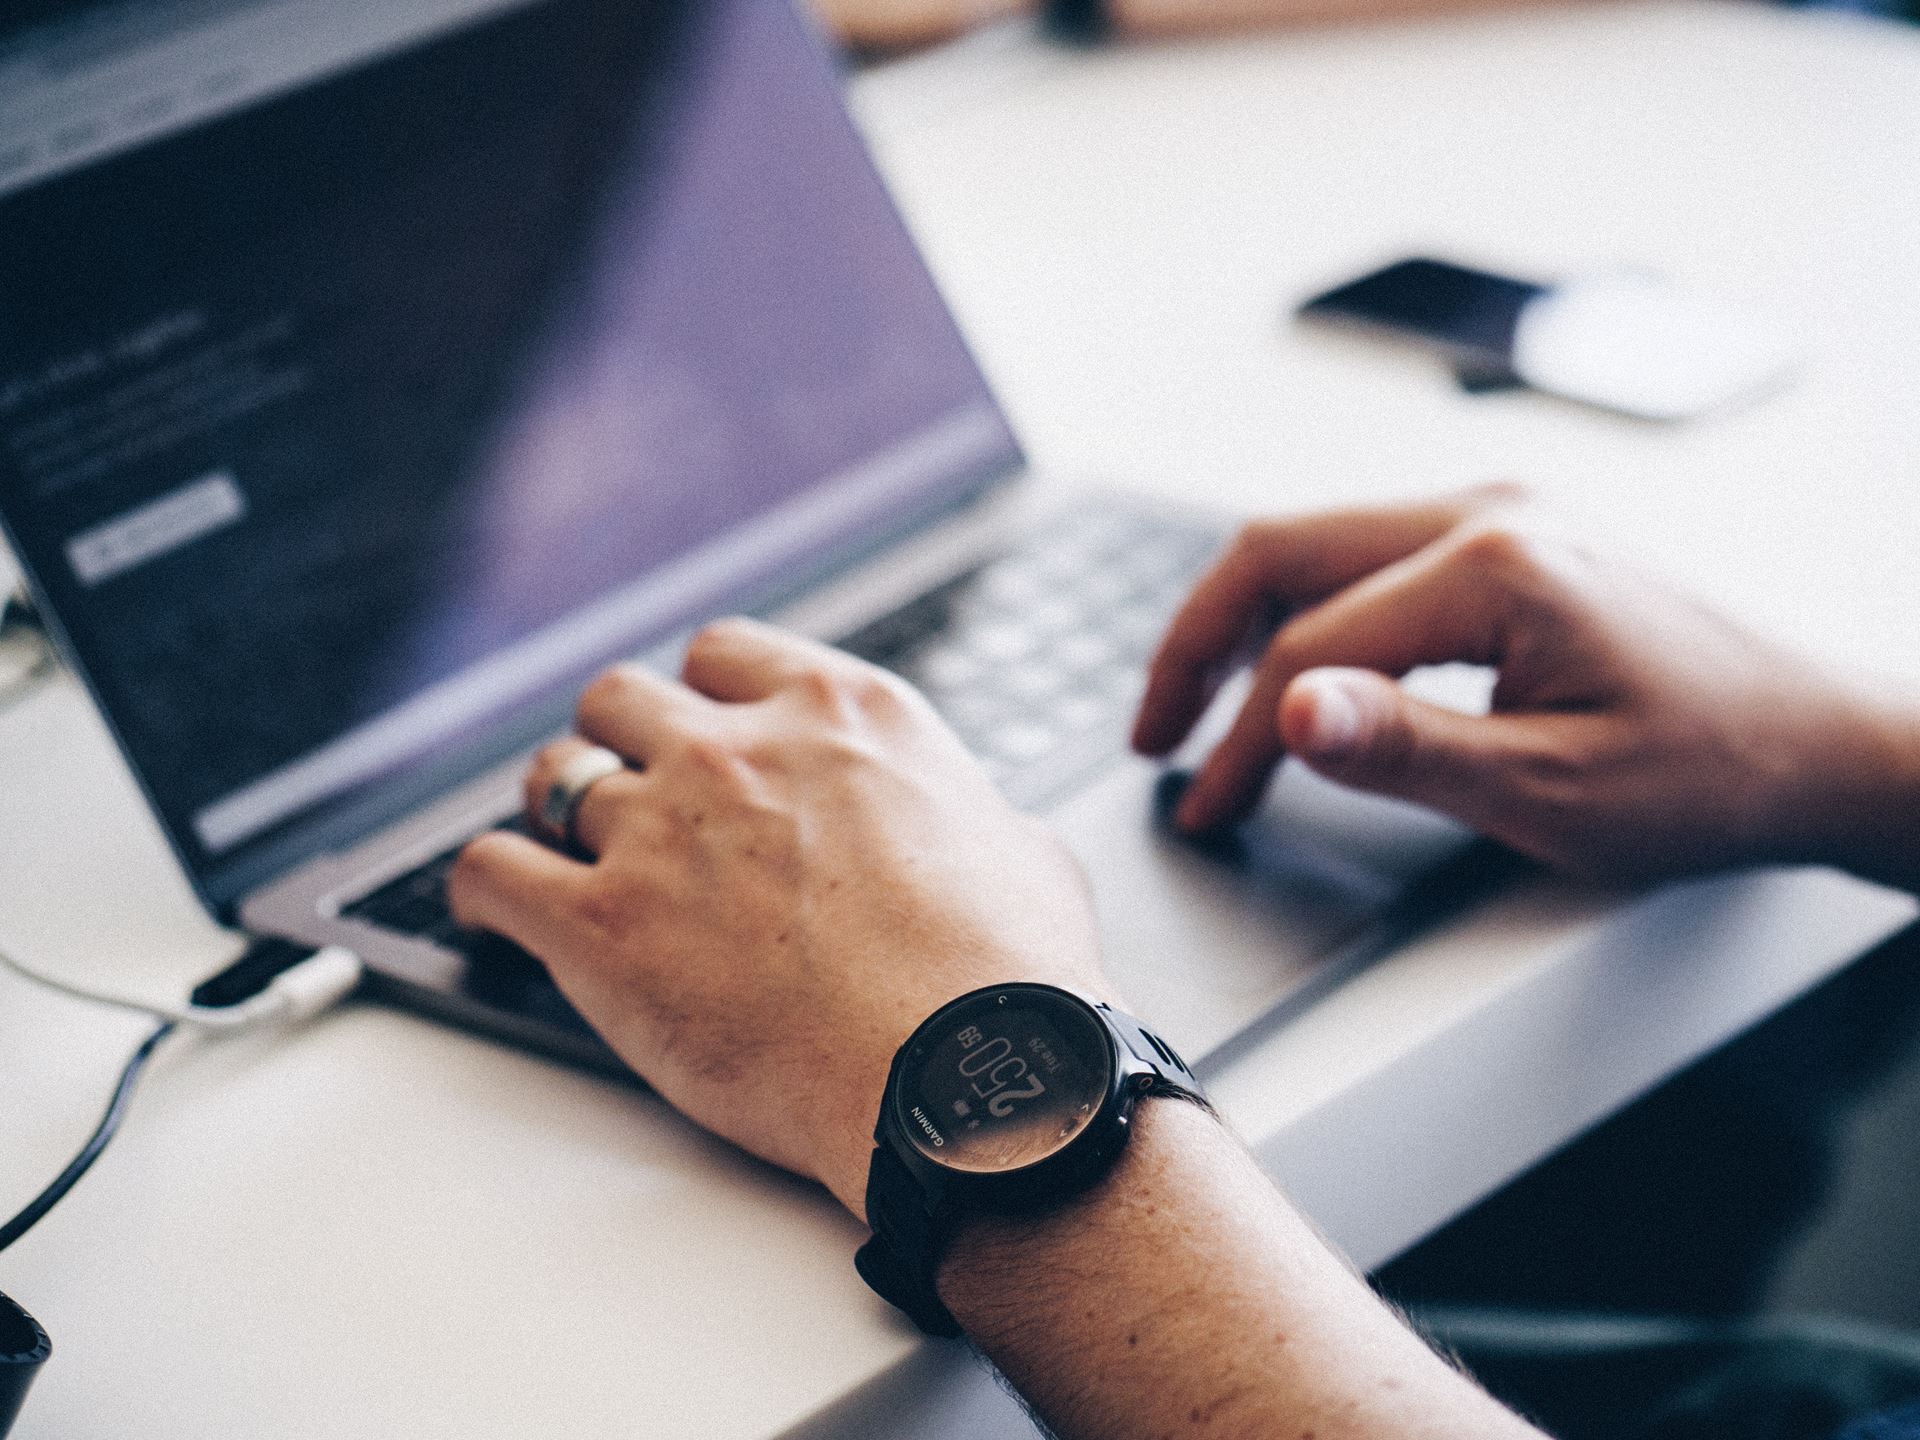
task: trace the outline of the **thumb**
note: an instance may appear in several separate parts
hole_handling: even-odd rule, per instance
[[[1278,709],[1278,729],[1287,750],[1330,780],[1443,810],[1483,831],[1498,820],[1503,800],[1511,791],[1521,750],[1511,729],[1521,722],[1513,717],[1468,715],[1413,698],[1388,677],[1368,670],[1328,667],[1303,672],[1286,688]]]

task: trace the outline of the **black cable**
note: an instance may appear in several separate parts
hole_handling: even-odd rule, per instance
[[[98,1158],[119,1128],[135,1088],[155,1050],[175,1030],[175,1022],[168,1021],[159,1025],[135,1051],[123,1069],[105,1112],[95,1130],[81,1150],[55,1180],[21,1211],[0,1228],[0,1252],[4,1250],[21,1237],[67,1194]]]

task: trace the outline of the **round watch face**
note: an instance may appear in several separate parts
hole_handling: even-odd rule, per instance
[[[896,1092],[899,1123],[915,1147],[929,1159],[952,1170],[997,1174],[1033,1165],[1064,1149],[1097,1115],[1111,1088],[1116,1063],[1108,1033],[1082,1002],[1041,989],[1015,987],[969,998],[952,1007],[917,1037],[903,1060]]]

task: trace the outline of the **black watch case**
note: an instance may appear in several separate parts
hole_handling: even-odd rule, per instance
[[[921,1190],[927,1211],[1019,1211],[1078,1193],[1104,1174],[1126,1142],[1135,1100],[1157,1088],[1189,1096],[1198,1089],[1178,1055],[1128,1017],[1055,986],[1019,982],[974,991],[945,1005],[917,1029],[894,1059],[874,1139],[895,1154]],[[929,1071],[952,1071],[930,1080]]]

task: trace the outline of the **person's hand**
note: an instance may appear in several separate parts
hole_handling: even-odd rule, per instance
[[[830,31],[848,46],[862,50],[895,50],[936,43],[982,24],[1035,9],[1036,0],[812,0],[815,8]]]
[[[1338,512],[1248,525],[1194,591],[1160,645],[1135,732],[1142,753],[1166,754],[1186,737],[1218,689],[1236,652],[1279,618],[1233,726],[1193,778],[1176,819],[1195,831],[1232,823],[1250,812],[1282,757],[1290,752],[1332,780],[1430,805],[1540,860],[1592,878],[1644,878],[1773,859],[1822,859],[1838,814],[1859,799],[1863,778],[1888,774],[1888,736],[1866,706],[1805,660],[1778,649],[1626,567],[1601,562],[1550,530],[1512,487],[1491,487],[1425,504]],[[1417,701],[1394,682],[1416,667],[1448,661],[1494,666],[1498,675],[1490,716],[1470,716]]]
[[[530,810],[563,762],[589,740],[622,754],[634,768],[593,784],[578,809],[576,837],[596,859],[586,864],[513,833],[490,833],[466,847],[450,878],[450,899],[461,922],[507,935],[547,963],[567,996],[647,1082],[692,1119],[772,1162],[823,1181],[858,1217],[885,1076],[897,1047],[942,1003],[976,987],[1013,980],[1049,981],[1107,1001],[1090,904],[1079,869],[1050,831],[1006,803],[922,697],[901,681],[847,655],[750,621],[728,621],[703,629],[687,652],[683,686],[631,665],[610,670],[585,691],[576,717],[581,735],[543,750],[527,777]]]

